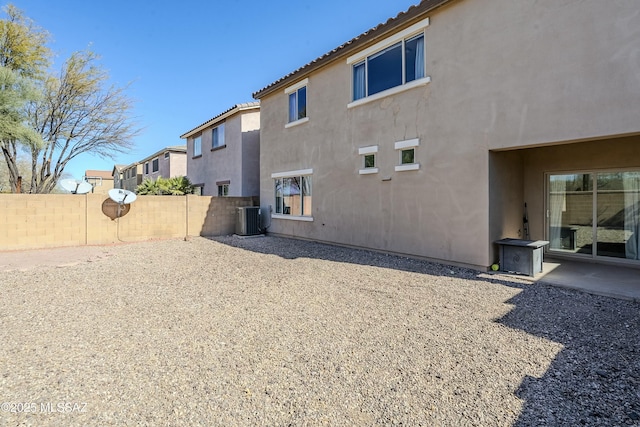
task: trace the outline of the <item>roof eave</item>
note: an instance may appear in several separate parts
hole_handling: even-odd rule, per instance
[[[313,72],[329,64],[347,56],[355,50],[383,39],[400,28],[444,5],[455,0],[423,0],[420,4],[411,6],[407,11],[399,13],[396,17],[391,18],[385,22],[374,27],[327,53],[278,80],[253,94],[254,99],[260,99],[288,85],[294,81],[299,80],[306,77]]]
[[[232,107],[228,110],[216,116],[193,129],[185,133],[180,136],[181,139],[185,139],[202,131],[227,119],[232,116],[237,114],[241,112],[252,110],[259,110],[260,106],[258,102],[251,102],[253,103],[239,104]]]

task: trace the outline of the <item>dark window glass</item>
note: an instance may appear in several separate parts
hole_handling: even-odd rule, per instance
[[[373,154],[369,154],[371,155],[365,155],[364,158],[364,167],[367,168],[374,168],[375,166],[375,155]]]
[[[297,103],[297,111],[298,113],[297,118],[300,119],[304,118],[307,116],[306,111],[306,87],[302,87],[304,88],[300,88],[297,92],[298,96]]]
[[[403,84],[402,55],[402,43],[400,42],[368,58],[368,95],[372,95],[387,89]]]
[[[413,164],[414,162],[414,149],[412,148],[410,149],[402,150],[401,159],[401,163],[404,164]]]

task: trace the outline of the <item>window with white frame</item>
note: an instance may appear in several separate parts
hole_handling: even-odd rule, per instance
[[[398,152],[399,160],[397,166],[395,166],[395,171],[403,171],[418,170],[420,166],[416,159],[416,150],[419,145],[419,139],[413,139],[409,140],[401,141],[395,143],[394,147]]]
[[[193,138],[193,155],[194,157],[201,156],[202,154],[201,140],[201,136],[198,136]]]
[[[274,180],[275,200],[275,217],[282,216],[299,217],[299,219],[312,220],[312,170],[305,170],[272,174]]]
[[[165,152],[164,154],[164,158],[167,159],[170,157],[170,153],[169,152]]]
[[[378,145],[374,146],[363,147],[359,148],[359,154],[362,158],[362,166],[360,170],[359,169],[359,174],[372,174],[378,172],[377,161]]]
[[[220,197],[224,197],[228,196],[229,192],[229,184],[222,184],[218,185],[218,196]]]
[[[148,174],[149,174],[149,163],[147,162],[146,161],[144,166],[145,172],[143,173]]]
[[[223,123],[218,126],[212,129],[212,149],[214,148],[218,148],[226,145],[225,142],[225,134],[224,129],[225,131],[224,123]]]
[[[285,89],[285,93],[288,97],[288,124],[295,123],[301,123],[307,119],[307,91],[308,79],[304,79],[304,80]]]
[[[159,160],[160,159],[156,158],[152,160],[152,173],[158,172],[159,168]]]
[[[408,88],[421,84],[426,84],[430,79],[425,73],[425,29],[429,24],[429,18],[426,19],[348,58],[346,62],[352,66],[352,100],[356,101],[398,87]]]

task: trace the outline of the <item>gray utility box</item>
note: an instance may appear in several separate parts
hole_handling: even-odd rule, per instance
[[[532,276],[538,273],[542,272],[543,254],[544,246],[548,245],[549,241],[535,241],[507,238],[494,242],[499,245],[500,263],[500,270],[507,272],[515,272]]]
[[[237,207],[236,224],[236,234],[243,236],[261,234],[260,227],[260,220],[259,207]]]

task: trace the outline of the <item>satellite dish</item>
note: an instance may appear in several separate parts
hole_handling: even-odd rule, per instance
[[[68,191],[72,194],[85,194],[91,191],[93,187],[89,182],[85,181],[77,181],[73,179],[66,179],[59,181],[62,188]]]
[[[120,189],[112,189],[108,191],[109,196],[112,200],[120,205],[125,204],[129,204],[135,201],[137,198],[136,194],[132,191]]]
[[[118,203],[117,217],[120,218],[121,214],[124,209],[124,204],[129,204],[135,201],[137,197],[136,194],[131,191],[122,189],[110,189],[108,192],[110,199],[117,203]]]

